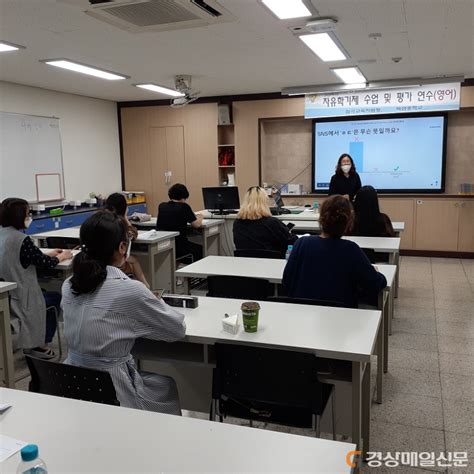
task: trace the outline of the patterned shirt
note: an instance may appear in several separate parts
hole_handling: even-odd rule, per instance
[[[59,261],[58,257],[51,257],[43,253],[33,242],[31,238],[28,235],[23,241],[20,251],[20,262],[24,269],[28,268],[28,266],[33,265],[40,269],[52,269],[58,265]]]

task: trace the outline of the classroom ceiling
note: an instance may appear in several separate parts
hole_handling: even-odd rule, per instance
[[[175,74],[190,74],[193,78],[193,87],[205,96],[259,93],[280,91],[282,87],[315,84],[334,84],[340,82],[329,67],[357,64],[368,80],[464,74],[467,78],[474,77],[474,0],[311,0],[315,16],[329,16],[338,18],[336,35],[350,56],[349,60],[335,63],[324,63],[316,56],[289,30],[289,26],[303,25],[305,20],[278,20],[257,0],[216,0],[235,18],[231,22],[175,31],[131,33],[86,15],[83,11],[90,6],[88,0],[0,0],[0,39],[26,46],[25,50],[0,54],[0,79],[12,82],[98,98],[119,101],[164,99],[168,97],[131,87],[133,83],[149,82],[173,87]],[[49,58],[66,58],[131,76],[127,81],[107,81],[47,66],[38,60]],[[369,39],[370,33],[382,33],[379,40]],[[399,63],[392,62],[392,57],[402,57]]]

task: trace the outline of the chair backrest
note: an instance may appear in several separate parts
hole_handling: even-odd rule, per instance
[[[234,256],[238,257],[257,258],[278,259],[282,259],[283,257],[282,253],[274,250],[262,249],[238,249],[234,251]]]
[[[321,414],[323,410],[322,384],[318,380],[316,358],[313,354],[241,345],[223,344],[215,344],[216,364],[213,381],[213,398],[223,400],[225,405],[225,411],[231,416],[258,419],[266,419],[272,422],[300,426],[311,426],[312,414]]]
[[[108,372],[53,362],[26,356],[26,360],[31,374],[30,391],[50,395],[112,405],[121,405],[117,399],[115,388],[110,375]]]
[[[272,296],[267,299],[272,302],[276,302],[296,304],[312,305],[319,306],[338,307],[347,308],[351,308],[351,306],[345,303],[335,301],[325,300],[312,299],[302,298],[298,298],[277,296]]]
[[[66,237],[46,237],[46,244],[48,248],[71,249],[75,248],[76,246],[80,244],[80,240],[76,238]]]
[[[210,276],[208,279],[208,292],[206,296],[215,297],[241,299],[266,300],[272,292],[272,285],[266,280],[256,278],[225,276]]]

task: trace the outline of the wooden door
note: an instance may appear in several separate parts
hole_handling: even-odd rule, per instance
[[[405,199],[387,198],[379,197],[380,207],[381,211],[389,216],[392,222],[398,221],[399,222],[405,222],[405,227],[404,232],[401,233],[401,249],[413,249],[414,217],[414,199]]]
[[[150,127],[149,131],[151,172],[152,188],[153,189],[152,196],[148,204],[151,214],[156,215],[157,210],[159,203],[169,200],[167,194],[168,188],[167,180],[165,174],[168,168],[167,159],[167,150],[166,127]]]
[[[166,131],[166,149],[168,170],[171,174],[168,181],[168,186],[177,183],[186,184],[185,156],[184,143],[184,126],[171,126],[165,127]]]
[[[469,252],[474,252],[474,201],[464,201],[459,201],[459,223],[458,246],[458,251]]]
[[[415,249],[422,250],[458,251],[459,203],[457,200],[443,200],[415,199],[416,224],[415,233]]]

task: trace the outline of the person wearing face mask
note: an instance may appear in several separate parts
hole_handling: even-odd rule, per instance
[[[107,199],[105,203],[105,208],[110,211],[124,218],[128,227],[128,234],[131,241],[135,241],[138,236],[138,230],[130,222],[127,217],[128,211],[128,206],[124,195],[120,193],[112,193]],[[131,246],[130,245],[128,252],[126,261],[121,269],[126,275],[139,281],[149,288],[150,286],[145,276],[139,261],[136,257],[130,255]]]
[[[65,334],[68,344],[68,356],[65,363],[77,366],[107,371],[111,376],[120,406],[180,415],[181,411],[176,383],[172,378],[156,374],[139,372],[130,352],[137,338],[141,338],[169,342],[184,339],[186,327],[183,315],[153,294],[145,285],[128,277],[120,269],[126,260],[130,242],[127,223],[124,218],[104,210],[94,214],[83,223],[80,230],[81,252],[73,260],[73,275],[63,283],[62,300]]]
[[[361,181],[351,156],[344,153],[339,158],[337,164],[335,173],[331,179],[329,189],[329,195],[339,194],[350,200],[352,203],[354,197],[361,187]]]
[[[37,279],[37,269],[53,269],[59,262],[72,258],[72,253],[68,250],[55,249],[45,254],[34,244],[31,238],[22,232],[31,224],[29,205],[27,201],[19,198],[7,198],[0,205],[0,277],[7,281],[16,282],[17,288],[11,292],[11,317],[12,339],[14,350],[19,349],[38,358],[51,359],[56,355],[49,345],[56,331],[56,315],[54,311],[46,311],[47,307],[55,306],[59,308],[60,295],[56,293],[42,292]]]

